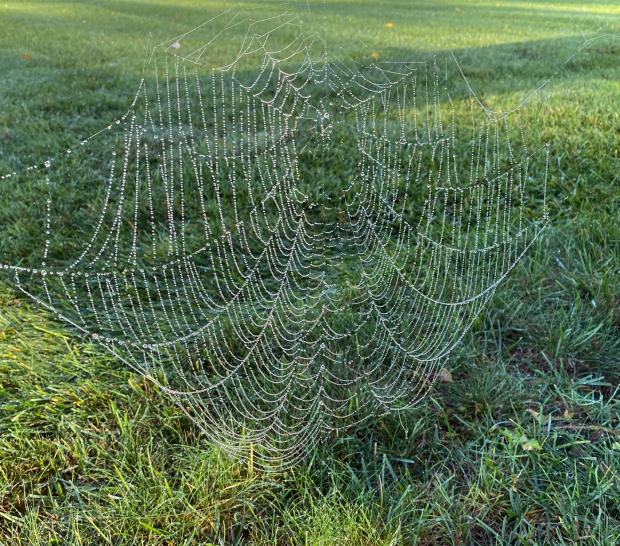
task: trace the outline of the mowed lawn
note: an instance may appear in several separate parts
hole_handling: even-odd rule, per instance
[[[97,346],[78,337],[17,293],[8,276],[0,276],[0,545],[76,544],[151,545],[230,544],[291,545],[528,544],[620,544],[620,139],[620,6],[617,2],[388,0],[229,3],[205,1],[96,1],[72,2],[4,0],[0,5],[0,174],[11,172],[74,145],[125,112],[139,81],[147,43],[158,43],[194,27],[227,8],[256,9],[255,16],[266,17],[288,9],[299,14],[308,32],[320,31],[355,59],[444,60],[454,54],[481,101],[490,108],[514,109],[534,144],[552,144],[548,194],[551,222],[540,240],[499,290],[492,303],[449,360],[450,374],[413,413],[377,420],[353,434],[332,439],[310,451],[306,460],[287,472],[264,474],[227,458],[207,442],[173,402]],[[22,188],[8,180],[0,181],[0,263],[19,263],[38,243],[29,224],[32,187]],[[92,178],[72,179],[64,211],[94,193]],[[232,56],[225,33],[204,54],[209,63]],[[521,105],[524,98],[555,74],[530,103]]]

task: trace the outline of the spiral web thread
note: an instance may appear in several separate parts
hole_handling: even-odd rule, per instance
[[[538,237],[548,217],[545,209],[537,221],[528,217],[526,183],[533,175],[523,131],[514,145],[507,116],[489,113],[469,99],[470,120],[465,138],[457,128],[455,108],[436,63],[376,62],[366,66],[334,59],[317,36],[301,34],[282,49],[270,47],[274,33],[296,24],[290,17],[268,20],[268,32],[251,22],[235,60],[223,68],[203,64],[206,45],[181,56],[179,45],[189,35],[155,49],[128,112],[61,157],[3,177],[7,183],[24,175],[44,180],[49,196],[44,204],[46,240],[38,266],[0,264],[0,269],[12,274],[19,288],[77,330],[91,337],[170,394],[211,439],[228,451],[271,469],[295,462],[315,440],[389,412],[409,410],[426,395],[448,356],[486,306],[500,283]],[[97,152],[98,172],[105,172],[98,212],[88,229],[84,245],[68,260],[66,248],[54,248],[54,185],[62,185],[72,162],[104,134],[112,141]],[[538,187],[546,187],[547,172],[537,180]]]

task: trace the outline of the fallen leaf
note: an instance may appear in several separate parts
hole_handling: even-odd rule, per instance
[[[32,60],[32,56],[28,53],[23,53],[21,57],[22,60],[27,62]]]
[[[530,408],[527,408],[526,410],[534,419],[538,419],[540,415],[539,412],[536,411]]]
[[[535,439],[524,439],[526,440],[521,443],[521,448],[526,451],[538,451],[542,449],[540,443]]]
[[[442,383],[454,383],[453,378],[451,373],[449,369],[445,368],[442,368],[439,373],[439,381]]]
[[[390,21],[386,23],[385,26],[386,29],[393,29],[395,25],[393,22]]]

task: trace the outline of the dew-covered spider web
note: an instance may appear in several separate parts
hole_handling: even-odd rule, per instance
[[[531,168],[533,158],[545,166],[548,148],[529,150],[525,132],[510,126],[510,116],[483,109],[460,79],[459,107],[469,113],[458,117],[451,90],[454,61],[450,58],[419,62],[391,62],[342,56],[315,34],[305,34],[294,18],[285,15],[264,21],[237,20],[229,14],[228,28],[245,24],[236,56],[218,65],[206,60],[211,49],[228,34],[206,25],[154,48],[145,63],[144,74],[128,110],[97,133],[54,158],[2,177],[2,184],[31,184],[42,205],[32,224],[44,234],[39,253],[0,266],[22,290],[78,332],[96,341],[169,394],[212,440],[236,456],[251,457],[266,468],[291,464],[315,441],[388,412],[406,411],[425,397],[450,354],[478,318],[499,285],[539,235],[548,217],[545,208],[535,211],[528,198],[532,185],[544,198],[547,170]],[[87,177],[92,195],[72,211],[57,197],[71,185],[76,173]],[[294,37],[278,47],[275,35],[287,31]]]

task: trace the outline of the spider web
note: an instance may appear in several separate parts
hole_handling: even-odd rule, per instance
[[[428,393],[451,351],[457,346],[511,270],[537,238],[548,218],[545,206],[538,219],[532,218],[526,187],[529,179],[545,189],[547,173],[534,174],[524,132],[510,129],[508,115],[492,113],[468,96],[470,120],[461,128],[446,80],[437,62],[360,62],[343,55],[337,58],[319,36],[304,34],[296,18],[286,15],[255,22],[226,14],[229,19],[217,33],[207,24],[153,49],[130,108],[117,120],[57,158],[2,177],[5,183],[36,180],[45,198],[41,219],[45,240],[40,256],[29,256],[30,264],[0,264],[21,290],[79,332],[86,334],[170,394],[211,440],[237,457],[248,457],[266,469],[295,463],[314,441],[386,413],[410,409]],[[88,172],[99,197],[84,206],[92,221],[78,224],[52,195],[76,172]],[[238,55],[223,67],[204,61],[211,47],[233,28],[243,28]],[[277,47],[274,36],[293,29],[296,38]],[[74,247],[63,241],[83,232],[82,244]]]

